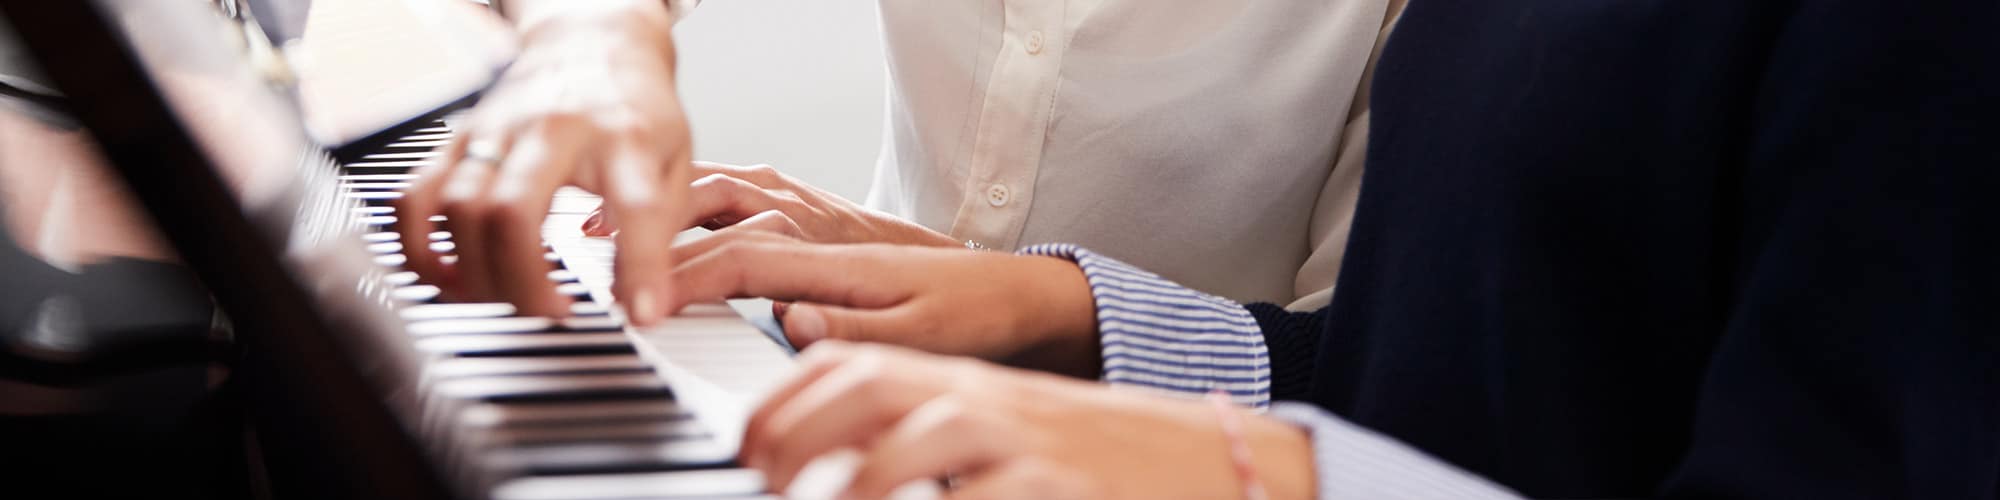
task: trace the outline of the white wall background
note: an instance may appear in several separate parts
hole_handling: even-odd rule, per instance
[[[739,164],[767,163],[812,184],[859,202],[865,196],[879,150],[884,109],[885,69],[875,0],[706,0],[677,26],[679,89],[691,123],[695,144],[694,159]]]

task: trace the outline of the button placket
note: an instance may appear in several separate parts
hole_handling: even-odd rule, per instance
[[[1070,0],[1004,1],[1005,17],[1002,50],[991,69],[959,207],[950,232],[955,238],[981,241],[1002,250],[1012,249],[1019,237],[1031,204],[1060,68]]]

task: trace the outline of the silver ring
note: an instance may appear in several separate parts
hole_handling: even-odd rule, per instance
[[[462,161],[496,162],[500,155],[499,145],[496,141],[483,139],[475,140],[467,144]]]

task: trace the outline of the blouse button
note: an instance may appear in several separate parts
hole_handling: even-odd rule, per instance
[[[1008,189],[1004,185],[996,184],[989,187],[987,194],[989,204],[994,207],[1002,207],[1008,203],[1010,194]]]
[[[1028,54],[1033,55],[1041,53],[1044,45],[1044,36],[1042,32],[1038,31],[1031,31],[1028,35],[1025,45],[1025,49]]]

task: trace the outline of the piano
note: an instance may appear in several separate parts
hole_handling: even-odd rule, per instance
[[[424,119],[370,135],[381,146],[327,145],[299,115],[298,88],[286,92],[220,36],[226,21],[201,2],[0,0],[36,56],[75,103],[76,113],[146,209],[235,323],[251,354],[240,376],[247,377],[277,496],[326,498],[437,496],[504,499],[723,498],[765,496],[762,477],[732,462],[743,422],[755,401],[789,375],[790,352],[724,304],[696,305],[654,327],[627,326],[610,295],[613,242],[581,235],[578,226],[600,199],[576,189],[559,192],[543,230],[547,268],[523,271],[543,273],[574,301],[568,318],[522,317],[505,303],[448,303],[407,269],[394,227],[402,220],[393,203],[413,179],[411,170],[435,159],[453,132],[450,118]],[[427,244],[450,258],[452,235],[441,230]]]
[[[339,190],[355,203],[352,216],[366,226],[360,237],[382,272],[380,280],[395,300],[412,345],[430,358],[421,375],[422,435],[454,480],[499,499],[621,498],[636,494],[655,496],[754,494],[761,491],[761,479],[749,471],[729,468],[740,427],[724,433],[679,404],[661,371],[665,365],[687,372],[675,379],[716,384],[721,393],[757,394],[781,381],[790,362],[772,340],[724,304],[695,305],[654,330],[633,330],[611,315],[609,292],[614,245],[610,239],[582,236],[580,223],[601,202],[597,196],[570,187],[558,192],[543,230],[549,279],[575,301],[567,318],[520,317],[505,303],[439,303],[437,287],[417,283],[415,274],[403,269],[393,203],[415,178],[411,170],[436,157],[433,149],[451,139],[450,120],[437,120],[372,153],[340,166]],[[453,244],[447,231],[432,233],[431,248],[448,256]]]

